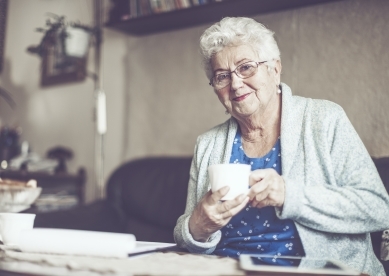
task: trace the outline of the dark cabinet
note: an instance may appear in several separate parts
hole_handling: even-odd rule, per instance
[[[38,187],[42,187],[42,193],[33,205],[30,212],[44,212],[58,210],[68,209],[84,203],[84,193],[86,178],[86,174],[84,169],[80,168],[76,174],[62,173],[31,172],[23,170],[18,171],[12,170],[0,170],[0,178],[24,181],[28,181],[35,178]]]

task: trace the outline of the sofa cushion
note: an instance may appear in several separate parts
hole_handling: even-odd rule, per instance
[[[179,216],[183,214],[185,208],[189,178],[189,172],[192,157],[152,157],[135,160],[125,163],[118,168],[108,180],[107,189],[107,199],[128,220],[133,219],[148,224],[163,227],[172,231]]]

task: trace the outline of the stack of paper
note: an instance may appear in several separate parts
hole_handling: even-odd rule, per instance
[[[134,235],[128,234],[101,232],[76,230],[61,229],[33,228],[35,229],[23,231],[20,236],[19,241],[19,247],[21,251],[26,252],[44,253],[65,254],[91,256],[126,258],[130,252],[132,252],[136,245],[136,240]]]

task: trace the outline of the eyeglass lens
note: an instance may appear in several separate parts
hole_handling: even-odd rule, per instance
[[[250,62],[244,63],[238,66],[234,71],[221,73],[213,77],[212,81],[212,85],[216,88],[218,89],[223,88],[231,83],[231,74],[234,73],[239,77],[243,79],[246,78],[250,77],[255,74],[256,71],[258,67],[259,63],[251,61],[253,62]]]

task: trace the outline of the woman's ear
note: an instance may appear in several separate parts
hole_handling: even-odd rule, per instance
[[[281,62],[280,60],[276,60],[275,63],[275,70],[276,74],[281,75],[282,67]]]
[[[280,82],[282,67],[281,61],[280,60],[276,60],[274,64],[274,68],[275,78],[276,83],[279,84]]]

